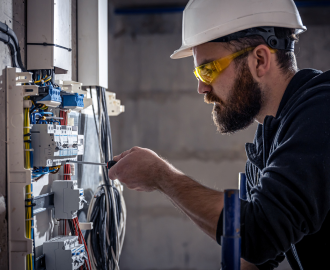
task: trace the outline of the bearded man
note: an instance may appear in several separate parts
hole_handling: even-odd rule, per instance
[[[214,103],[213,118],[219,132],[226,134],[231,134],[246,128],[255,121],[259,122],[254,142],[245,144],[248,160],[246,165],[247,187],[247,201],[241,200],[242,269],[274,269],[286,256],[293,270],[322,269],[328,264],[327,254],[330,250],[330,175],[328,171],[330,167],[330,151],[329,146],[330,122],[327,118],[330,113],[330,73],[310,69],[298,70],[294,51],[294,46],[299,34],[306,30],[301,21],[297,8],[292,0],[190,0],[183,14],[183,46],[170,57],[179,58],[193,55],[195,67],[194,73],[198,80],[198,93],[203,94],[206,103]],[[163,193],[207,234],[220,244],[223,224],[223,193],[203,186],[178,170],[151,150],[135,147],[114,158],[117,163],[109,172],[110,179],[118,179],[132,189],[143,191],[157,190]]]

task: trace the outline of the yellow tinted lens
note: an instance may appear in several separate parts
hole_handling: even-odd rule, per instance
[[[204,82],[204,83],[209,84],[213,81],[218,74],[218,72],[213,62],[197,67],[194,72],[197,78]]]

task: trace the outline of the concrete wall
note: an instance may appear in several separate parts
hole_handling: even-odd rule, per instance
[[[193,67],[193,58],[174,60],[169,59],[170,54],[181,45],[181,14],[167,14],[123,16],[115,15],[110,19],[109,56],[109,90],[117,93],[118,97],[126,107],[126,113],[112,119],[114,149],[117,154],[136,145],[152,149],[190,176],[208,186],[216,189],[237,188],[238,182],[238,173],[244,170],[246,158],[244,144],[252,141],[255,131],[255,125],[232,136],[218,135],[211,119],[211,106],[203,103],[203,96],[196,94],[197,82],[192,73]],[[141,193],[125,189],[124,193],[128,208],[127,233],[121,261],[121,270],[182,269],[220,269],[220,247],[204,234],[162,195],[156,192],[150,193]],[[299,68],[313,67],[324,70],[328,69],[330,57],[329,34],[330,26],[323,20],[318,18],[330,10],[321,9],[302,10],[303,18],[308,24],[309,31],[303,35],[297,48]],[[278,268],[282,270],[290,269],[286,261]]]

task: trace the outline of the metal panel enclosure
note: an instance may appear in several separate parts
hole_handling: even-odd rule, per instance
[[[71,1],[63,0],[29,0],[27,3],[27,70],[46,69],[52,69],[56,67],[67,71],[71,69]],[[46,43],[47,45],[42,45]]]
[[[108,5],[107,0],[97,0],[93,1],[87,0],[79,0],[77,9],[78,11],[78,44],[79,48],[78,53],[78,80],[83,83],[84,86],[100,86],[104,88],[108,88],[108,12]]]

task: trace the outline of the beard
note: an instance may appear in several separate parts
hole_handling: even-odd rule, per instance
[[[218,131],[222,134],[232,134],[238,131],[246,128],[253,123],[261,108],[263,103],[262,94],[260,86],[253,78],[248,66],[246,59],[244,59],[242,64],[238,69],[237,75],[235,82],[228,100],[225,104],[219,97],[215,95],[213,90],[206,94],[204,97],[205,103],[214,103],[214,107],[212,113],[213,119]]]

